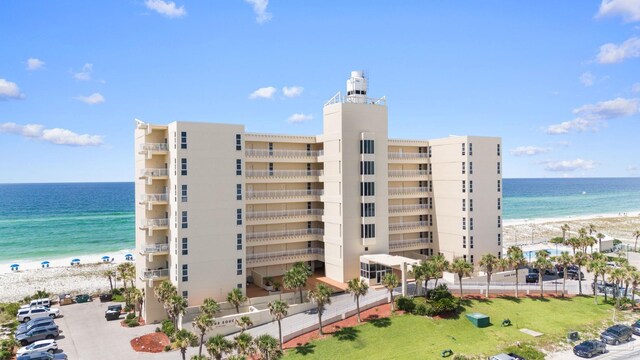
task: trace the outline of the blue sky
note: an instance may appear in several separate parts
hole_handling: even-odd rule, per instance
[[[6,0],[0,6],[0,182],[133,181],[133,118],[157,124],[180,120],[245,124],[248,132],[312,134],[322,133],[322,104],[343,88],[351,70],[364,69],[369,75],[369,94],[374,97],[388,96],[390,136],[396,138],[436,138],[456,134],[499,136],[504,139],[504,177],[599,177],[640,175],[640,114],[640,0],[568,1],[401,1],[191,1],[187,0],[57,1]]]

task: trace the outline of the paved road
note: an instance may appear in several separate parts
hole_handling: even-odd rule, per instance
[[[628,343],[615,346],[613,345],[607,345],[607,353],[594,357],[594,359],[601,360],[625,360],[640,359],[640,339],[634,336],[634,339]],[[569,350],[551,354],[546,358],[550,360],[582,359],[581,358],[573,354],[572,350]]]

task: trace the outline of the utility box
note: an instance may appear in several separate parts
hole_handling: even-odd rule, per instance
[[[476,327],[481,328],[488,327],[490,324],[490,317],[487,315],[479,313],[471,313],[466,315],[467,319]]]

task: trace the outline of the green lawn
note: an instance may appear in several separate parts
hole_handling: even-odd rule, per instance
[[[570,330],[585,331],[601,325],[612,317],[612,307],[608,305],[595,305],[592,297],[577,297],[570,299],[496,299],[466,302],[465,311],[456,318],[448,319],[433,319],[411,315],[398,315],[388,319],[351,328],[345,328],[326,339],[318,340],[304,346],[287,351],[285,359],[318,359],[322,358],[377,359],[405,358],[440,359],[440,352],[444,349],[451,348],[455,354],[478,355],[490,355],[507,346],[512,345],[517,341],[533,343],[541,346],[562,341]],[[463,316],[468,312],[480,312],[490,316],[492,325],[481,329],[476,328]],[[538,338],[519,332],[522,327],[545,334]],[[501,321],[508,317],[514,326],[501,327]]]

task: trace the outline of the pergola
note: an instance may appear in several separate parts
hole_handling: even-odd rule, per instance
[[[407,271],[411,271],[414,265],[420,265],[420,260],[410,258],[401,256],[385,254],[373,254],[369,255],[360,255],[360,263],[371,264],[378,264],[393,269],[400,270],[401,274],[401,291],[403,296],[406,296],[407,290],[406,275]]]

